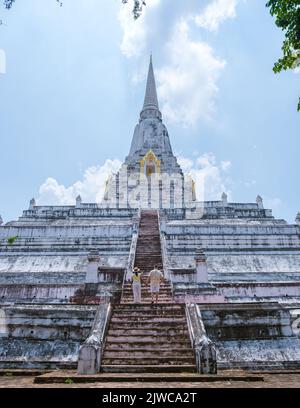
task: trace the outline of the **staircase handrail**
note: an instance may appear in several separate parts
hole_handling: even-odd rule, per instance
[[[92,327],[90,334],[81,346],[79,351],[78,368],[78,374],[95,374],[100,372],[104,350],[105,342],[112,314],[112,306],[110,302],[100,303],[97,310]]]
[[[217,366],[216,349],[215,345],[207,335],[205,327],[203,321],[200,309],[198,304],[193,303],[186,303],[186,314],[188,327],[191,343],[195,353],[196,363],[197,372],[204,374],[217,374]]]
[[[136,225],[132,227],[137,228],[133,231],[130,249],[129,256],[128,256],[126,268],[123,277],[122,288],[121,299],[123,296],[123,294],[125,283],[129,277],[132,272],[134,265],[135,260],[137,243],[139,232],[140,223],[141,217],[141,209],[139,208],[137,213],[136,220]]]
[[[158,211],[158,221],[159,229],[160,241],[162,257],[162,261],[164,273],[165,278],[170,282],[172,293],[173,295],[173,284],[171,278],[171,272],[168,255],[167,252],[167,246],[166,241],[165,234],[161,229],[161,218],[160,211]]]

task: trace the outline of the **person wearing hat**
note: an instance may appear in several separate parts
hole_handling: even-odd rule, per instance
[[[132,280],[132,285],[133,293],[134,303],[141,303],[141,273],[139,268],[138,267],[134,267],[133,271]]]

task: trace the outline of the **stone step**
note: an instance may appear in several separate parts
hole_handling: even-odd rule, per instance
[[[105,358],[102,359],[102,365],[121,365],[119,364],[126,365],[152,365],[150,366],[157,365],[190,365],[195,364],[194,356],[190,357],[183,356],[183,357],[179,356],[163,357],[164,356],[141,357],[132,357],[130,356],[126,358],[121,357]]]
[[[154,309],[161,310],[165,310],[169,309],[176,310],[174,309],[182,310],[185,315],[185,306],[184,304],[176,303],[171,303],[173,304],[168,303],[162,304],[158,306],[154,306],[150,308],[149,305],[145,305],[141,303],[141,304],[129,306],[123,306],[119,304],[115,304],[114,306],[114,310],[116,310],[120,309],[124,310],[124,308],[132,310],[135,309],[133,310],[145,309],[143,308],[154,310]]]
[[[149,365],[145,366],[145,365],[103,365],[100,370],[104,373],[171,373],[169,372],[176,373],[195,373],[196,371],[194,363],[189,365],[152,365],[154,366]]]
[[[159,299],[161,300],[166,299],[166,303],[172,301],[172,296],[170,292],[163,291],[159,291],[158,294]],[[150,290],[146,290],[146,291],[141,292],[142,298],[146,298],[150,299],[152,296]],[[133,299],[133,291],[131,290],[130,291],[126,291],[122,293],[125,298],[129,298]]]
[[[129,350],[121,351],[117,350],[109,351],[105,350],[103,357],[105,359],[125,359],[150,358],[156,358],[157,356],[170,359],[183,358],[190,358],[194,359],[194,355],[191,349],[177,349],[177,351],[173,350],[157,350],[159,349],[153,350],[147,350],[141,349],[143,350]]]
[[[161,284],[160,287],[160,292],[164,292],[168,291],[170,293],[172,292],[172,288],[171,285],[165,285]],[[132,293],[132,284],[130,283],[125,283],[123,289],[123,293],[127,291],[131,291]],[[150,291],[150,285],[147,285],[142,282],[142,283],[141,287],[142,291]]]
[[[150,282],[148,283],[149,276],[143,276],[141,279],[141,284],[142,290],[150,291]],[[160,291],[167,291],[171,292],[172,290],[172,286],[169,284],[160,283]],[[131,282],[127,282],[124,284],[123,291],[129,290],[132,290],[132,286]]]
[[[113,367],[112,372],[85,375],[81,375],[76,372],[76,370],[60,370],[50,371],[49,373],[40,375],[35,377],[34,382],[36,384],[66,384],[66,380],[71,380],[75,383],[110,383],[114,382],[119,383],[123,383],[123,387],[128,384],[147,383],[157,383],[158,388],[160,382],[179,383],[188,383],[227,382],[238,382],[242,383],[264,381],[264,377],[261,373],[255,374],[247,372],[230,370],[221,372],[216,375],[210,374],[198,374],[195,372],[183,371],[182,366],[178,366],[178,371],[174,370],[174,367],[171,367],[172,371],[166,372],[149,372],[149,368],[148,366],[146,372],[132,372],[132,367],[129,367],[130,373],[120,371],[116,372]]]
[[[160,242],[160,237],[155,229],[143,231],[140,229],[139,239],[136,246],[141,247],[145,246],[146,243],[150,245],[149,246],[156,248]]]
[[[179,315],[180,316],[151,316],[151,322],[155,323],[156,322],[161,324],[165,324],[171,322],[175,322],[178,324],[186,324],[186,320],[185,317],[183,317]],[[127,322],[134,322],[139,323],[143,322],[148,323],[149,321],[149,317],[145,316],[126,316],[122,315],[116,316],[113,315],[111,319],[111,323],[118,323],[126,321]]]
[[[112,336],[108,333],[106,337],[106,345],[114,343],[119,343],[130,344],[134,343],[142,345],[147,345],[151,346],[151,344],[164,344],[164,345],[168,344],[171,346],[178,343],[190,344],[190,339],[186,336],[181,336],[180,334],[176,336],[136,336],[138,335],[132,336]]]
[[[159,328],[152,328],[154,327],[146,329],[142,328],[132,328],[120,329],[110,328],[108,334],[111,336],[124,336],[128,335],[133,336],[137,335],[152,336],[163,336],[161,335],[173,336],[179,334],[183,336],[188,336],[188,333],[189,334],[187,329],[182,327],[176,328],[167,328],[163,327]]]
[[[149,244],[150,247],[157,248],[160,243],[160,237],[155,230],[148,230],[140,233],[138,238],[137,247],[142,247],[146,248],[145,244]]]
[[[108,332],[106,339],[106,344],[113,343],[122,343],[126,344],[133,343],[141,343],[139,344],[145,343],[149,344],[156,343],[162,344],[162,343],[166,344],[170,343],[181,342],[188,341],[188,338],[180,334],[176,335],[169,336],[163,335],[159,335],[155,336],[155,335],[146,336],[142,334],[140,335],[131,335],[129,334],[125,336],[121,336],[117,335],[117,336],[112,335]]]
[[[144,303],[151,303],[152,298],[151,294],[142,294],[141,298],[141,302]],[[160,302],[172,302],[172,297],[167,295],[165,295],[161,294],[163,295],[158,295],[158,300],[160,300]],[[122,297],[122,301],[133,302],[134,300],[133,295],[127,294]]]
[[[152,306],[163,304],[165,304],[165,300],[160,300],[159,298],[157,303],[152,303],[151,299],[145,299],[145,297],[142,301],[143,304],[154,305]],[[124,305],[137,305],[137,303],[135,303],[134,304],[133,299],[122,299],[121,304]],[[171,299],[168,301],[171,303],[174,301]]]
[[[137,317],[138,319],[142,318],[153,317],[157,318],[158,317],[172,318],[174,319],[179,318],[183,318],[186,324],[186,318],[184,314],[180,309],[173,309],[161,310],[157,308],[161,305],[164,305],[164,303],[158,304],[151,304],[143,303],[144,308],[139,310],[130,309],[122,310],[116,310],[112,317]],[[138,306],[141,304],[127,303],[125,304],[121,304],[121,306],[128,307],[134,306]],[[146,308],[148,305],[149,309]]]
[[[165,294],[169,294],[171,297],[172,291],[171,287],[160,287],[159,293]],[[142,283],[141,289],[143,293],[151,293],[151,290],[150,285],[147,285]],[[131,285],[130,285],[123,287],[123,293],[133,293],[133,289]]]
[[[169,298],[172,294],[172,290],[167,288],[160,288],[158,294],[159,292],[160,296],[169,296]],[[143,293],[146,295],[148,294],[151,295],[150,286],[142,286],[141,291]],[[132,295],[133,291],[133,289],[131,288],[124,288],[123,290],[123,294],[130,295]]]
[[[111,319],[111,323],[152,323],[156,323],[165,324],[169,322],[174,323],[186,325],[186,317],[179,313],[173,313],[170,311],[169,313],[153,312],[149,311],[149,312],[131,313],[123,312],[125,313],[120,312],[114,313]]]
[[[166,293],[160,292],[158,294],[158,299],[161,301],[165,300],[165,302],[172,302],[172,297],[170,293]],[[145,292],[141,292],[141,304],[145,302],[144,301],[150,300],[152,299],[152,295],[149,290]],[[132,291],[123,293],[122,299],[126,299],[129,300],[130,298],[133,302],[133,295]]]
[[[164,287],[165,288],[160,288],[159,293],[162,294],[170,294],[171,290],[172,289],[168,288]],[[150,286],[142,285],[141,288],[141,293],[150,293]],[[123,294],[131,294],[133,291],[132,287],[125,287],[123,290]]]
[[[159,248],[149,248],[148,244],[146,248],[146,244],[145,247],[137,247],[136,252],[136,260],[137,258],[137,254],[140,258],[140,260],[142,260],[147,263],[147,262],[151,262],[152,259],[155,258],[159,260],[161,263],[162,258],[161,249]],[[145,258],[145,256],[149,256],[152,258]]]
[[[147,347],[147,344],[143,343],[131,344],[130,345],[126,344],[122,344],[114,343],[106,344],[105,348],[105,352],[108,351],[134,351],[143,352],[154,351],[159,354],[161,350],[162,351],[171,350],[175,352],[191,350],[192,351],[190,342],[186,341],[186,342],[177,343],[173,343],[169,342],[168,344],[160,343],[162,344],[151,344],[151,346]]]
[[[155,260],[159,266],[162,266],[162,258],[161,253],[154,254],[155,251],[153,251],[149,250],[149,252],[141,251],[141,253],[137,253],[136,252],[135,264],[146,266],[152,266],[154,263]],[[138,248],[137,252],[140,250]]]
[[[171,304],[170,303],[167,307],[165,304],[155,305],[141,304],[129,305],[119,305],[114,307],[114,312],[130,313],[135,312],[140,313],[149,312],[166,314],[170,312],[173,312],[182,313],[183,317],[185,315],[184,310],[182,307],[175,303]]]
[[[136,317],[139,319],[144,318],[148,320],[150,317],[153,318],[161,317],[162,318],[170,318],[174,319],[178,318],[179,320],[177,321],[184,321],[186,324],[186,319],[184,315],[180,309],[156,310],[151,310],[151,305],[149,305],[149,309],[145,309],[145,308],[138,310],[121,310],[121,309],[114,312],[112,318],[120,318],[127,317],[129,318]]]
[[[186,325],[186,317],[179,313],[168,313],[152,312],[154,313],[149,312],[133,313],[118,313],[113,315],[111,319],[111,323],[131,323],[129,324],[136,323],[145,324],[150,323],[155,323],[164,324],[168,323],[181,325],[180,324]]]
[[[152,239],[153,239],[152,234],[148,241],[148,239],[140,236],[139,239],[136,249],[136,253],[138,251],[140,252],[138,253],[142,255],[146,253],[153,255],[154,256],[161,256],[161,249],[160,244],[160,240],[158,237],[157,242],[154,243],[156,244],[153,244]],[[151,242],[150,240],[151,238]]]
[[[166,294],[162,293],[159,293],[158,296],[158,300],[160,300],[160,302],[170,302],[171,304],[172,300],[173,300],[171,295]],[[141,294],[141,303],[149,303],[146,301],[151,301],[152,297],[151,293],[150,292],[148,293]],[[133,294],[128,293],[123,295],[122,300],[125,300],[133,302]]]
[[[147,231],[139,234],[137,245],[138,249],[139,247],[143,247],[147,249],[146,246],[147,243],[150,246],[148,247],[158,248],[158,247],[160,243],[160,236],[158,235],[156,235],[156,231]]]
[[[149,243],[149,245],[153,247],[157,247],[160,242],[160,235],[158,235],[157,229],[153,228],[154,229],[148,229],[143,231],[143,226],[141,229],[140,227],[140,232],[138,237],[139,239],[137,243],[137,245],[142,247],[145,243]]]
[[[166,319],[158,318],[154,321],[147,321],[138,319],[134,319],[128,320],[124,322],[125,319],[118,318],[117,321],[112,321],[110,324],[110,328],[115,329],[138,329],[163,329],[162,325],[169,330],[173,329],[182,330],[183,327],[187,327],[186,322],[182,320],[172,319],[168,318]],[[124,320],[123,321],[118,320]]]
[[[149,285],[147,281],[148,279],[147,277],[143,283],[143,279],[142,282],[141,288],[143,292],[147,292],[150,293],[151,289],[150,283]],[[172,289],[170,285],[168,286],[160,286],[159,288],[159,292],[162,293],[166,294],[167,293],[171,294],[172,293]],[[123,287],[123,293],[126,292],[132,292],[133,289],[130,283],[127,284],[127,285]]]
[[[149,317],[149,319],[140,319],[139,316],[134,316],[134,319],[127,319],[127,316],[121,314],[117,316],[113,315],[113,318],[119,320],[116,322],[111,319],[110,327],[116,326],[121,328],[126,327],[138,327],[138,326],[147,328],[147,324],[152,327],[161,327],[162,322],[165,326],[172,327],[183,326],[187,326],[185,318],[182,316],[177,316],[156,314]]]
[[[154,260],[159,264],[162,265],[162,258],[161,249],[159,248],[149,248],[147,244],[147,249],[143,247],[137,247],[136,252],[135,263],[137,263],[137,261],[141,262],[146,265],[152,265]]]
[[[148,251],[151,249],[157,250],[158,253],[160,249],[160,237],[158,236],[154,236],[150,231],[148,235],[142,234],[144,235],[139,235],[139,239],[137,243],[137,249],[142,248],[147,252]]]
[[[159,291],[158,294],[159,300],[166,299],[167,302],[172,301],[172,296],[170,292],[171,291]],[[151,290],[142,290],[141,293],[141,301],[143,301],[143,298],[151,299],[152,295],[150,291]],[[123,292],[123,297],[124,297],[128,299],[129,298],[133,299],[133,290],[128,290]]]
[[[140,259],[138,260],[142,261],[147,262],[145,263],[151,262],[152,258],[156,258],[160,263],[162,263],[162,259],[161,248],[157,246],[158,247],[152,248],[148,246],[150,245],[146,244],[142,246],[137,246],[136,251],[136,256],[135,260],[137,260],[137,255]],[[147,255],[147,259],[146,257]]]

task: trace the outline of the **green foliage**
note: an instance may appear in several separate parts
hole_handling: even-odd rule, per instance
[[[146,2],[143,0],[134,0],[133,9],[132,11],[133,13],[134,18],[137,19],[141,14],[143,10],[143,7],[146,6]],[[16,0],[3,0],[4,2],[4,4],[7,9],[10,9],[15,1]],[[56,1],[61,7],[63,4],[62,0],[56,0]],[[122,0],[122,3],[126,4],[130,0]]]
[[[275,17],[275,22],[277,26],[283,30],[285,36],[282,47],[283,56],[274,64],[273,70],[276,74],[282,71],[282,70],[293,69],[300,67],[300,0],[269,0],[266,5],[270,10],[271,15]],[[298,110],[300,112],[300,99],[299,97]]]
[[[7,9],[10,9],[12,6],[15,0],[4,0],[4,4]]]
[[[134,4],[132,12],[135,19],[139,18],[143,10],[143,7],[146,6],[146,2],[143,0],[134,0]],[[122,0],[123,5],[124,4],[128,3],[128,0]]]
[[[10,246],[14,244],[14,243],[18,238],[18,236],[11,236],[13,237],[9,237],[7,240],[9,246],[10,244]]]
[[[67,378],[65,381],[65,384],[73,384],[74,382],[71,378]]]

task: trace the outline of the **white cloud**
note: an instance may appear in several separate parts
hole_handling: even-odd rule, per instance
[[[128,58],[135,57],[139,63],[134,66],[136,71],[132,76],[135,85],[144,79],[144,70],[141,76],[141,68],[154,43],[155,45],[155,54],[164,55],[167,62],[156,71],[159,98],[161,103],[161,109],[166,119],[171,122],[186,126],[193,126],[201,119],[211,120],[214,116],[218,90],[218,82],[226,63],[224,59],[216,55],[215,50],[205,41],[193,38],[192,29],[195,24],[211,31],[216,31],[224,20],[236,17],[236,6],[242,0],[212,0],[199,12],[199,3],[190,4],[176,3],[169,13],[167,19],[162,20],[163,7],[169,7],[160,0],[148,0],[147,5],[141,17],[135,21],[132,16],[132,8],[133,0],[130,0],[129,4],[121,5],[118,17],[123,33],[121,48],[122,53]]]
[[[225,161],[221,161],[221,162],[220,166],[223,171],[228,171],[231,167],[231,162],[227,160]]]
[[[100,203],[103,197],[106,181],[111,174],[117,172],[121,166],[121,162],[116,159],[114,160],[108,160],[101,166],[94,166],[90,167],[84,172],[83,179],[76,182],[68,187],[58,183],[54,178],[48,178],[41,186],[39,190],[39,196],[36,202],[40,205],[74,205],[77,196],[81,195],[83,202],[95,202]]]
[[[187,22],[183,20],[175,26],[172,38],[166,48],[169,64],[158,70],[157,75],[159,85],[158,90],[159,95],[162,102],[162,111],[169,121],[176,123],[180,123],[187,126],[195,124],[200,117],[210,118],[214,110],[216,97],[218,93],[217,81],[226,63],[225,61],[215,56],[213,50],[207,43],[200,41],[193,41],[189,36],[189,27]]]
[[[149,11],[153,7],[157,6],[160,2],[160,0],[148,0],[147,5],[142,14],[136,21],[132,15],[133,4],[133,0],[129,0],[127,4],[121,4],[120,10],[118,15],[118,19],[120,24],[123,31],[123,36],[122,41],[120,47],[122,52],[127,58],[136,57],[140,56],[144,51],[147,43],[147,38],[149,34],[149,30],[150,26],[147,22]]]
[[[116,159],[114,160],[108,160],[101,166],[93,166],[88,168],[84,173],[82,179],[67,187],[59,182],[55,179],[50,177],[40,186],[39,193],[37,200],[37,205],[74,205],[77,196],[81,195],[83,202],[100,203],[102,200],[105,188],[105,184],[109,176],[113,173],[117,173],[121,166],[122,162]],[[223,191],[230,195],[230,191],[229,187],[231,183],[227,173],[231,165],[230,161],[222,161],[218,164],[215,157],[212,153],[207,153],[192,159],[181,156],[178,156],[178,162],[181,166],[184,172],[191,175],[196,183],[196,191],[198,191],[198,200],[219,200]],[[227,163],[225,167],[223,163]],[[202,191],[204,195],[202,198]]]
[[[227,19],[236,17],[236,9],[237,5],[240,0],[213,0],[207,5],[201,13],[195,17],[195,21],[197,25],[203,28],[207,29],[211,31],[217,31],[221,23]]]
[[[230,161],[223,161],[218,164],[215,157],[212,153],[206,153],[193,159],[186,158],[181,156],[178,157],[178,162],[181,166],[184,172],[190,174],[196,183],[196,189],[197,199],[201,201],[204,200],[220,200],[223,192],[227,193],[229,200],[231,195],[230,187],[231,181],[228,177],[227,172],[231,165]],[[225,169],[224,167],[224,163],[226,163]],[[202,195],[203,192],[203,197],[198,195]]]
[[[0,49],[0,74],[5,74],[6,72],[6,55],[4,50],[2,49]]]

